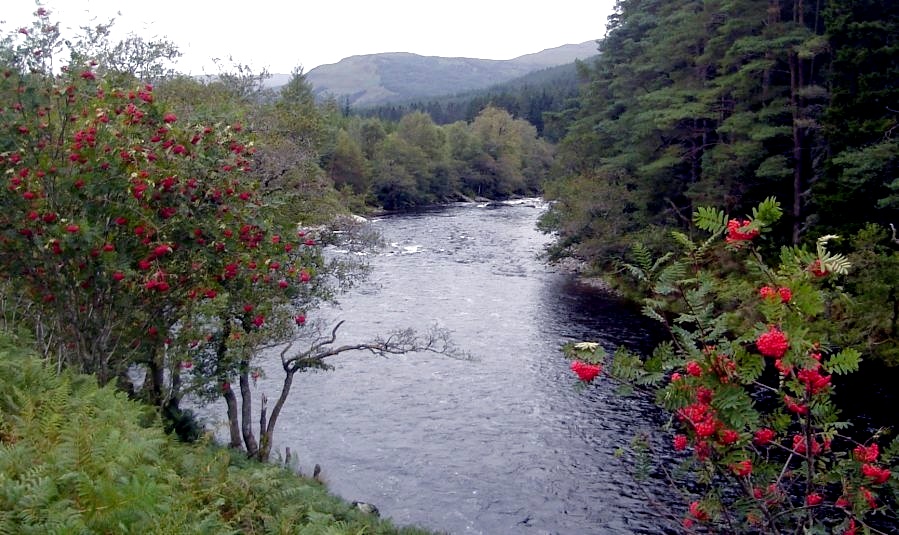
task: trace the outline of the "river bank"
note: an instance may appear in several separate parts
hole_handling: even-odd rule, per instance
[[[394,535],[428,535],[424,529],[396,527],[392,522],[361,512],[354,505],[331,495],[326,487],[314,480],[300,477],[288,468],[246,460],[242,454],[206,441],[187,445],[164,433],[152,409],[128,399],[111,387],[98,388],[94,377],[48,368],[39,357],[4,333],[0,335],[0,421],[0,533],[192,533],[331,532]]]

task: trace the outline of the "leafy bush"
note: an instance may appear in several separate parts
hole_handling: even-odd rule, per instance
[[[782,247],[775,266],[769,266],[758,243],[782,214],[778,203],[770,198],[759,205],[748,220],[730,219],[720,210],[700,209],[694,215],[694,225],[710,236],[698,242],[682,233],[673,233],[681,252],[653,260],[644,248],[635,248],[636,262],[627,267],[647,291],[643,313],[661,322],[670,333],[670,340],[658,346],[648,359],[621,349],[605,364],[614,378],[655,391],[658,404],[672,413],[673,451],[686,456],[681,473],[692,474],[690,489],[685,494],[694,496],[682,524],[689,530],[704,528],[731,533],[837,533],[878,532],[876,526],[895,525],[899,439],[887,443],[888,430],[854,429],[834,405],[834,377],[856,372],[862,355],[858,349],[834,342],[839,325],[832,316],[835,304],[848,299],[835,280],[849,271],[849,259],[826,248],[837,236],[820,237],[813,252],[799,247]],[[607,360],[600,346],[583,342],[566,348],[576,361],[571,368],[586,382],[596,375],[583,373],[586,366],[599,366]]]

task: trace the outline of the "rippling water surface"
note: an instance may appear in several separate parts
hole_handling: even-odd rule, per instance
[[[543,203],[535,201],[497,208],[465,204],[422,213],[385,217],[372,222],[389,245],[371,257],[373,271],[369,282],[341,298],[340,309],[321,312],[346,321],[337,343],[364,340],[393,329],[412,327],[423,330],[435,324],[452,330],[455,341],[475,358],[467,362],[424,353],[385,358],[359,352],[332,359],[335,371],[299,374],[275,436],[277,448],[289,447],[299,455],[301,469],[307,474],[317,462],[330,489],[346,499],[371,502],[399,525],[412,524],[456,534],[563,534],[661,532],[659,512],[648,505],[648,496],[661,494],[658,488],[637,485],[628,473],[633,460],[614,455],[618,447],[627,447],[635,433],[657,427],[659,415],[646,400],[617,397],[609,380],[579,390],[559,347],[568,340],[596,340],[611,348],[621,344],[647,348],[646,322],[629,310],[576,283],[568,275],[550,270],[537,257],[549,239],[534,228]],[[265,388],[274,399],[281,374],[274,356]]]

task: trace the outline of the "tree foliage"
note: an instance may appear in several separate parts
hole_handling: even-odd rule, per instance
[[[733,220],[717,209],[701,208],[694,213],[695,226],[704,231],[692,239],[684,234],[674,239],[676,250],[655,260],[646,247],[635,247],[633,264],[627,265],[645,290],[644,313],[662,324],[671,337],[646,358],[621,348],[609,358],[598,344],[574,344],[565,348],[577,361],[571,368],[608,365],[611,377],[654,393],[657,403],[672,415],[669,424],[675,431],[673,450],[681,459],[680,476],[666,472],[670,484],[679,487],[690,503],[682,521],[683,528],[733,533],[854,533],[861,529],[875,534],[896,523],[896,456],[887,439],[890,429],[869,429],[844,419],[836,405],[840,376],[856,373],[863,358],[858,346],[846,345],[833,325],[833,314],[847,298],[835,280],[846,276],[851,266],[847,258],[826,249],[833,236],[820,237],[814,248],[783,247],[775,264],[767,264],[758,243],[776,224],[782,212],[777,201],[768,198],[753,210],[752,219]],[[653,452],[659,460],[668,453]]]
[[[403,115],[395,125],[374,119],[347,118],[334,134],[334,147],[323,155],[323,166],[337,185],[346,187],[383,208],[400,209],[476,197],[499,199],[539,193],[552,163],[553,151],[549,144],[538,137],[536,129],[529,123],[500,108],[488,106],[469,123],[459,122],[444,126],[437,125],[428,114],[416,111]]]
[[[71,62],[54,71],[54,58],[64,42],[42,7],[34,31],[24,30],[5,38],[0,56],[0,162],[7,184],[0,194],[0,270],[6,326],[32,331],[44,356],[57,366],[95,374],[102,385],[113,382],[174,416],[180,415],[179,402],[186,391],[214,392],[228,404],[232,428],[240,430],[232,444],[256,455],[260,450],[252,426],[251,363],[264,346],[300,335],[307,314],[364,272],[363,265],[345,258],[324,258],[322,248],[331,242],[339,198],[318,163],[326,123],[300,71],[275,100],[262,98],[257,76],[242,66],[205,82],[176,76],[152,84],[107,58],[104,47],[70,43]],[[137,371],[146,373],[138,393],[130,375]],[[225,384],[240,385],[240,402]]]
[[[359,126],[359,143],[343,129],[342,118],[330,105],[319,106],[301,70],[275,95],[261,87],[265,75],[235,64],[204,80],[175,75],[150,83],[133,64],[146,64],[152,72],[167,48],[108,48],[104,25],[79,42],[65,41],[40,7],[34,31],[24,29],[4,38],[0,52],[0,167],[9,183],[0,193],[0,300],[5,328],[34,333],[37,347],[54,367],[95,374],[101,385],[112,383],[155,406],[183,436],[194,430],[179,403],[189,393],[205,401],[225,402],[231,446],[262,461],[270,459],[278,417],[297,372],[329,366],[324,359],[354,350],[394,353],[422,350],[455,353],[444,331],[402,331],[369,341],[336,346],[336,326],[329,339],[313,311],[364,277],[368,267],[354,255],[325,255],[325,247],[343,242],[355,251],[375,243],[345,211],[333,181],[366,190],[371,169],[365,155],[388,154],[381,188],[396,177],[410,179],[394,195],[413,199],[400,207],[450,195],[455,189],[439,181],[445,178],[446,134],[424,114],[410,115],[388,134],[369,124]],[[257,402],[255,387],[265,349],[282,346],[283,388],[270,414],[264,394]],[[56,70],[55,55],[65,48],[70,61]]]
[[[894,137],[899,24],[895,1],[810,2],[773,0],[671,1],[632,0],[619,2],[597,59],[583,68],[589,80],[569,114],[575,117],[562,141],[548,194],[556,203],[546,222],[561,232],[560,246],[554,254],[582,256],[608,269],[620,253],[619,238],[612,238],[606,228],[621,228],[631,238],[646,242],[643,229],[653,226],[688,229],[695,205],[710,204],[744,212],[769,195],[785,200],[785,214],[773,237],[783,237],[796,245],[813,234],[852,234],[871,221],[884,225],[896,219],[894,182],[897,149]],[[605,210],[609,193],[628,209],[616,213]],[[593,208],[579,193],[587,188],[607,192],[597,196]],[[620,224],[596,221],[614,216]]]
[[[763,0],[668,1],[630,0],[618,2],[598,58],[581,68],[587,81],[578,100],[563,114],[570,119],[545,190],[553,205],[541,222],[544,229],[558,232],[549,257],[574,256],[601,273],[618,273],[634,241],[659,255],[669,230],[685,245],[692,237],[691,214],[700,205],[721,206],[725,212],[747,212],[771,195],[782,200],[784,215],[765,235],[770,248],[784,242],[816,248],[813,236],[854,236],[865,245],[853,253],[867,269],[850,273],[845,281],[857,300],[840,307],[841,340],[865,343],[869,354],[895,363],[896,297],[890,288],[898,242],[889,227],[899,224],[896,175],[899,147],[896,142],[899,48],[899,13],[895,2],[876,0],[841,1]],[[822,258],[832,271],[841,269],[839,254],[848,252],[849,239],[829,244],[833,255]],[[704,214],[695,223],[707,230],[721,226],[721,221]]]

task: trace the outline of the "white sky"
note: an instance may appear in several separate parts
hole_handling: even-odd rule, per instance
[[[303,66],[306,72],[319,65],[334,63],[347,56],[385,52],[408,52],[432,56],[507,59],[570,43],[578,43],[598,39],[604,35],[606,20],[613,10],[615,0],[557,0],[546,2],[530,0],[444,0],[440,2],[397,0],[257,0],[246,2],[231,0],[47,0],[43,4],[64,27],[77,28],[95,18],[97,23],[116,17],[115,27],[121,36],[131,31],[142,37],[166,37],[179,47],[183,55],[178,64],[178,70],[192,74],[217,72],[210,59],[234,57],[236,62],[274,73],[289,73],[295,66]],[[29,25],[37,5],[31,0],[5,0],[0,19],[5,21],[0,30],[4,33],[18,27]]]

